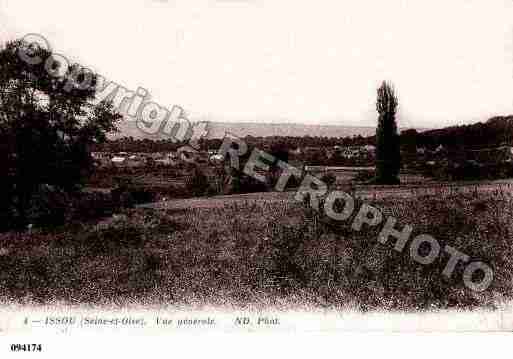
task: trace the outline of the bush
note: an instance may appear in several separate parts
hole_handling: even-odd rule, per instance
[[[436,165],[424,165],[422,169],[424,176],[434,178],[441,181],[486,180],[504,179],[513,177],[513,165],[510,163],[492,163],[484,164],[471,160],[456,162],[449,161],[437,163]]]
[[[203,196],[208,194],[210,189],[210,185],[207,177],[196,167],[193,172],[186,180],[186,186],[187,190],[192,196],[197,197]]]
[[[265,183],[258,180],[241,172],[237,171],[233,171],[230,176],[231,184],[231,188],[230,193],[241,194],[246,193],[267,192],[268,188],[267,182]]]
[[[129,185],[127,186],[121,186],[114,189],[111,192],[112,199],[114,203],[119,204],[120,207],[131,208],[135,205],[147,203],[155,201],[156,197],[156,193],[149,188],[143,187],[141,186]]]
[[[95,220],[110,216],[115,212],[121,209],[121,203],[119,199],[115,201],[110,193],[96,192],[78,192],[68,193],[54,188],[50,186],[42,186],[31,199],[28,214],[29,223],[34,227],[48,230],[65,224],[71,221],[84,221]],[[16,219],[17,214],[14,208],[10,208],[1,212],[0,218],[4,218],[3,226],[0,227],[0,231],[8,231],[13,229],[12,224]]]
[[[73,219],[81,221],[94,220],[110,216],[120,209],[120,203],[113,200],[111,193],[95,192],[89,193],[82,193],[73,200]]]
[[[71,219],[72,213],[72,202],[74,198],[69,194],[61,190],[59,190],[51,186],[43,185],[38,190],[31,199],[28,214],[28,222],[35,226],[48,228],[64,224],[67,220]]]

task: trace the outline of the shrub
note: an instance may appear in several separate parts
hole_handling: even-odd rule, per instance
[[[72,195],[51,186],[42,185],[31,199],[28,214],[28,222],[35,226],[48,228],[61,225],[71,218],[72,203],[73,199]]]
[[[198,168],[196,168],[191,175],[187,177],[186,182],[186,186],[187,190],[192,196],[197,197],[203,196],[208,194],[210,187],[208,179]]]
[[[266,192],[268,189],[268,185],[256,179],[241,172],[237,171],[233,171],[230,177],[231,183],[231,193],[243,194],[244,193]]]
[[[111,194],[113,202],[119,204],[119,206],[127,208],[132,208],[134,205],[139,204],[147,203],[155,201],[156,197],[156,193],[152,189],[141,186],[129,185],[127,186],[121,186],[111,190]]]
[[[95,192],[90,193],[82,193],[73,200],[73,219],[81,221],[93,220],[109,216],[120,209],[119,202],[113,201],[111,193]]]

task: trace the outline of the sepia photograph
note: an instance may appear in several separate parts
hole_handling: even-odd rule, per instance
[[[189,0],[71,1],[0,0],[0,335],[69,335],[88,333],[173,336],[193,332],[338,333],[447,332],[503,333],[513,331],[513,2],[504,0],[388,1]],[[0,349],[8,353],[46,351],[43,340],[31,343],[10,341]]]

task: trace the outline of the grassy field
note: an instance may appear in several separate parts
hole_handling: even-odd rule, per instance
[[[512,293],[513,259],[513,199],[508,192],[466,193],[405,198],[383,198],[369,201],[385,214],[396,216],[400,225],[411,224],[415,232],[432,234],[442,244],[449,244],[475,259],[489,263],[495,271],[494,281],[488,291],[476,293],[464,287],[459,267],[450,280],[440,275],[448,258],[440,257],[432,265],[422,266],[412,261],[407,253],[397,253],[389,246],[376,242],[380,227],[356,232],[350,228],[350,221],[333,223],[288,198],[286,194],[278,194],[272,199],[225,201],[218,199],[215,206],[171,207],[167,209],[136,208],[96,224],[71,224],[51,232],[36,231],[22,234],[8,233],[0,236],[0,294],[4,302],[35,303],[179,305],[190,306],[230,306],[240,308],[299,307],[368,310],[417,310],[491,308],[508,301]]]

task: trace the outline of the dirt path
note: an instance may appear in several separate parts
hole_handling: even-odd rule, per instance
[[[259,201],[280,202],[292,201],[294,196],[295,192],[262,192],[260,193],[241,194],[233,195],[227,195],[207,197],[184,199],[173,199],[147,204],[139,205],[138,208],[169,209],[205,208],[216,208],[235,203],[242,204],[249,202]]]
[[[400,198],[406,198],[430,195],[435,195],[444,196],[459,193],[473,193],[477,191],[480,193],[487,193],[499,190],[507,192],[513,193],[513,180],[501,180],[503,181],[479,182],[468,182],[452,183],[448,184],[434,183],[416,186],[373,186],[372,188],[361,186],[356,187],[356,197],[364,199],[381,199],[389,197]],[[282,202],[286,202],[293,201],[296,192],[261,192],[247,194],[227,195],[208,197],[185,199],[173,199],[147,204],[139,205],[138,208],[169,209],[212,208],[218,208],[225,205],[236,204],[242,204],[255,201]]]

